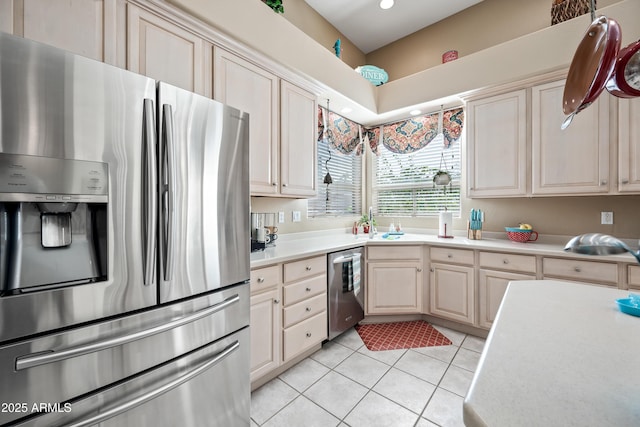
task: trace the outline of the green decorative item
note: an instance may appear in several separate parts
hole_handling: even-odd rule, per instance
[[[262,0],[265,4],[272,8],[276,13],[284,13],[284,9],[283,7],[282,0]]]

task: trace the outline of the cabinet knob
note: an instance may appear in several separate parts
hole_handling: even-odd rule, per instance
[[[508,259],[504,259],[503,262],[504,265],[509,264],[509,260]]]
[[[306,335],[307,338],[310,338],[312,336],[311,332],[307,332]]]
[[[272,186],[276,187],[274,186],[277,186],[277,182],[273,182],[272,185]]]
[[[263,277],[259,277],[257,280],[258,283],[263,283],[265,280],[265,278]]]
[[[287,187],[289,185],[287,184],[282,184],[283,187]]]
[[[453,255],[449,253],[447,256],[449,259],[453,258]]]
[[[306,266],[305,270],[307,271],[311,271],[312,268],[310,266]]]
[[[607,180],[601,180],[600,183],[601,186],[607,185]]]
[[[417,272],[422,272],[422,268],[417,268]]]
[[[623,184],[628,184],[629,182],[629,180],[628,179],[624,179],[620,182]]]
[[[305,311],[308,312],[312,311],[311,310],[311,308],[310,307],[306,307]]]
[[[311,288],[310,287],[306,287],[305,291],[306,289],[306,292],[310,292],[311,290]]]
[[[273,300],[274,304],[279,304],[280,302],[280,300],[279,299],[275,299]]]
[[[430,268],[430,272],[435,272],[435,269],[434,268]]]
[[[577,267],[574,267],[574,271],[577,272],[581,272],[581,268],[579,266],[575,266]]]

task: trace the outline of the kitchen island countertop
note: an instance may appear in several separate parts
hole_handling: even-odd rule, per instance
[[[556,236],[544,237],[535,242],[519,243],[504,239],[492,237],[479,240],[472,240],[462,236],[456,236],[452,238],[438,238],[435,233],[423,232],[412,232],[403,235],[394,240],[383,239],[384,233],[379,233],[371,240],[364,234],[355,235],[336,230],[329,230],[324,232],[299,233],[279,236],[275,246],[268,247],[263,251],[252,252],[250,257],[251,267],[255,268],[288,261],[371,244],[405,245],[410,244],[423,244],[463,249],[501,251],[535,255],[569,257],[591,261],[602,261],[635,263],[635,258],[629,254],[593,256],[570,253],[563,250],[565,244],[571,237]],[[496,236],[504,236],[504,233],[492,233]],[[489,236],[493,234],[484,233]]]
[[[619,312],[615,299],[627,297],[628,291],[548,280],[515,282],[509,285],[496,319],[487,340],[477,369],[463,406],[464,422],[467,427],[494,426],[625,426],[640,425],[640,408],[638,397],[640,390],[640,366],[638,359],[640,352],[640,318]]]

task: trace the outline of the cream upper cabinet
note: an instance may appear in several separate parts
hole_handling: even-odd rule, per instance
[[[622,193],[633,192],[640,192],[640,98],[632,99],[618,99],[618,106],[619,118],[618,129],[618,191]]]
[[[468,197],[491,197],[524,196],[527,192],[527,133],[526,90],[522,89],[517,91],[472,101],[467,104],[466,112],[468,181]]]
[[[561,131],[560,126],[565,118],[562,109],[563,95],[565,80],[532,87],[532,194],[537,195],[554,195],[608,193],[610,188],[609,177],[609,100],[607,96],[602,96],[590,106],[575,116],[571,126]]]
[[[212,61],[211,57],[212,45],[190,31],[151,12],[131,4],[127,4],[127,69],[205,96],[211,96]]]
[[[0,4],[0,30],[54,46],[80,55],[111,64],[116,66],[116,0],[70,0],[62,1],[40,0],[2,0]]]
[[[271,73],[231,53],[216,47],[214,51],[214,99],[249,113],[250,161],[250,182],[251,194],[276,195],[279,191],[279,150],[278,137],[279,101],[278,78]]]
[[[316,193],[316,146],[317,124],[315,120],[317,109],[317,102],[315,96],[285,81],[281,81],[281,124],[280,128],[281,142],[281,195],[314,197]]]
[[[250,119],[250,169],[251,195],[263,196],[307,197],[315,195],[315,162],[316,156],[315,147],[317,119],[317,105],[315,96],[279,78],[273,74],[225,50],[216,48],[215,52],[214,95],[215,99],[249,113]]]

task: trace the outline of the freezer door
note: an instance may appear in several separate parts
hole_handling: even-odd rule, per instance
[[[249,329],[245,328],[238,332],[176,360],[115,386],[72,402],[64,402],[51,406],[54,412],[34,418],[16,425],[22,427],[86,427],[90,426],[111,427],[138,426],[171,427],[248,427],[250,423],[250,392],[248,367],[249,355]]]
[[[196,298],[174,303],[140,313],[46,335],[0,347],[0,403],[18,402],[24,405],[18,408],[14,406],[0,410],[0,425],[31,415],[40,403],[54,404],[70,400],[123,380],[197,350],[249,325],[249,284],[240,284]],[[242,368],[219,376],[226,381],[215,383],[221,391],[233,377],[248,382],[248,359]],[[180,363],[181,369],[188,369],[187,365]],[[124,425],[163,425],[159,424],[133,424]]]
[[[216,101],[160,82],[158,88],[158,100],[160,235],[160,302],[163,303],[249,280],[250,226],[249,187],[248,114],[223,105]]]
[[[155,156],[155,80],[22,38],[0,32],[0,152],[5,153],[100,162],[108,164],[107,246],[107,280],[53,290],[34,292],[0,298],[0,342],[146,307],[157,304],[157,287],[153,284],[155,268],[153,238],[156,234],[148,206],[154,203],[158,193],[154,186]],[[17,172],[40,179],[38,167]]]

